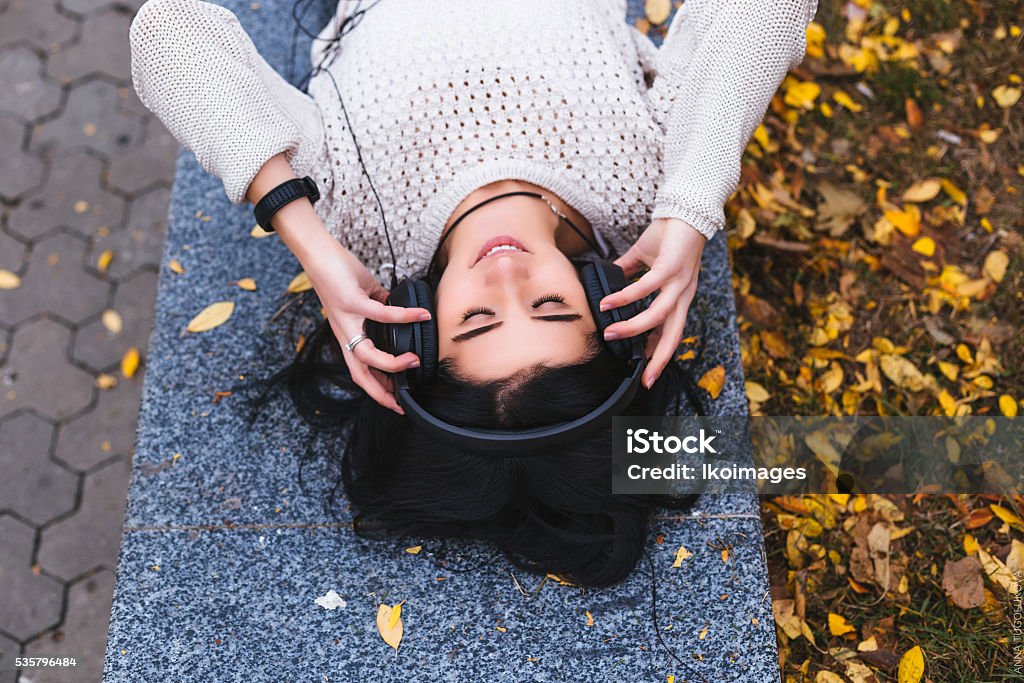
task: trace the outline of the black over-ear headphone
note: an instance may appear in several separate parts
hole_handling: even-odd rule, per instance
[[[439,366],[437,328],[433,292],[426,279],[407,278],[391,288],[387,303],[392,306],[425,308],[433,314],[429,321],[399,324],[388,324],[367,320],[367,333],[377,347],[397,356],[411,351],[420,358],[420,367],[392,374],[396,399],[412,420],[427,433],[448,444],[469,451],[504,454],[531,451],[581,438],[607,425],[607,418],[621,412],[635,397],[646,362],[643,351],[643,335],[621,340],[610,340],[602,342],[613,356],[630,364],[630,372],[608,399],[586,414],[576,419],[552,425],[522,430],[495,430],[459,427],[446,422],[427,412],[412,395],[415,387],[436,379]],[[606,259],[584,263],[578,272],[598,332],[602,337],[606,327],[636,315],[641,308],[635,303],[602,312],[599,308],[601,299],[626,287],[626,278],[621,268]],[[442,244],[466,216],[481,206],[504,197],[520,195],[535,197],[546,201],[553,211],[596,250],[601,250],[542,194],[520,191],[501,194],[482,201],[464,212],[452,225],[439,243],[428,269],[428,280]]]
[[[376,0],[373,4],[346,17],[323,51],[319,62],[303,81],[320,72],[326,73],[334,86],[361,167],[379,207],[392,262],[391,285],[387,305],[425,308],[433,314],[429,321],[399,324],[378,323],[366,320],[366,333],[377,347],[395,355],[411,351],[420,359],[420,367],[392,374],[396,399],[407,415],[423,430],[439,440],[462,450],[495,455],[541,453],[543,447],[566,443],[593,433],[607,426],[611,417],[621,412],[635,398],[646,363],[644,352],[644,334],[621,340],[602,341],[615,357],[631,364],[629,374],[608,399],[586,414],[576,419],[548,426],[521,430],[494,430],[453,425],[427,412],[412,395],[415,387],[436,378],[440,362],[433,291],[429,284],[434,265],[443,243],[465,217],[482,206],[507,196],[524,195],[541,199],[585,241],[599,254],[603,251],[545,196],[531,192],[511,192],[489,198],[466,210],[441,237],[427,272],[427,279],[408,278],[399,283],[394,272],[397,265],[383,206],[367,170],[338,85],[327,65],[337,57],[342,37],[356,26],[365,14],[381,0]],[[641,305],[634,303],[604,312],[599,310],[599,303],[605,297],[624,288],[627,281],[621,268],[610,261],[606,252],[602,260],[589,262],[580,267],[579,274],[599,335],[612,324],[632,317],[640,312]],[[296,3],[293,13],[296,26],[300,26]]]

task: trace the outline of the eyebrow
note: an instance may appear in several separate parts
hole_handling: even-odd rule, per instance
[[[459,334],[453,337],[451,341],[457,343],[469,340],[484,334],[502,325],[504,323],[499,321],[464,333]],[[538,316],[532,316],[532,319],[553,322],[574,322],[581,319],[582,315],[578,313],[570,314],[554,314]]]

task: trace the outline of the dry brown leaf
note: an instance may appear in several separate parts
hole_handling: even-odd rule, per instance
[[[680,546],[677,551],[675,557],[672,567],[677,568],[681,567],[683,562],[690,557],[692,557],[692,553],[684,546]]]
[[[872,561],[875,583],[885,591],[889,590],[890,578],[890,549],[891,531],[889,527],[882,523],[876,523],[872,528],[867,537],[868,549]]]
[[[943,569],[942,587],[948,597],[960,608],[967,609],[982,606],[985,601],[981,563],[974,556],[969,556],[955,562],[947,560]]]
[[[823,181],[817,187],[817,191],[822,195],[822,200],[818,205],[818,219],[815,225],[816,229],[828,232],[833,237],[838,237],[844,234],[856,219],[860,215],[868,208],[868,204],[855,192],[837,186],[831,183]]]
[[[712,399],[717,399],[720,394],[725,382],[725,370],[724,366],[716,366],[705,373],[698,382],[698,386],[705,389],[710,395]]]
[[[186,330],[193,333],[206,331],[217,327],[225,322],[229,319],[233,312],[235,305],[233,301],[220,301],[209,305],[193,318],[187,326]]]
[[[186,271],[179,261],[173,258],[168,264],[169,270],[176,274],[182,274]]]

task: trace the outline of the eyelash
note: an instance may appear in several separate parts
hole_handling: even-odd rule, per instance
[[[561,295],[555,294],[548,294],[538,298],[531,303],[532,308],[536,308],[544,303],[553,302],[564,304],[566,300]],[[470,309],[463,313],[462,318],[462,322],[466,322],[472,316],[480,314],[486,314],[493,315],[493,310],[486,308],[478,307]]]

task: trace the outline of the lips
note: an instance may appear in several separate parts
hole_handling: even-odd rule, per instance
[[[515,252],[530,253],[519,241],[509,236],[499,236],[487,241],[482,247],[473,265],[475,265],[483,259],[505,253]]]

